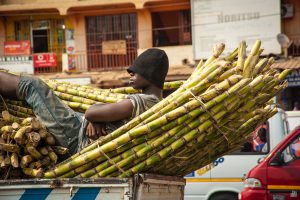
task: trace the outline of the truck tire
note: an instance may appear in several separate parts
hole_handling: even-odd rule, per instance
[[[209,200],[238,200],[238,194],[234,193],[217,193],[219,194],[215,194],[210,197]]]

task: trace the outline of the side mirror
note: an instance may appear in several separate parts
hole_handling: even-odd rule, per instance
[[[282,152],[277,152],[273,159],[271,160],[270,165],[271,166],[279,166],[283,165],[284,161],[283,160]]]
[[[257,162],[258,164],[262,162],[265,158],[265,156],[263,157],[258,158]]]

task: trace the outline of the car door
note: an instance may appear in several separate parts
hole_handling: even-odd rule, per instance
[[[273,160],[269,163],[267,171],[267,181],[268,195],[268,199],[277,200],[293,200],[300,199],[300,133],[298,133],[281,151],[277,153]]]

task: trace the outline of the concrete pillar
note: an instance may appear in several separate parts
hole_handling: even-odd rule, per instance
[[[4,45],[6,34],[5,24],[5,20],[4,17],[0,17],[0,55],[3,55],[4,51]]]
[[[149,10],[145,9],[139,9],[138,11],[137,9],[137,14],[138,32],[138,49],[144,49],[151,48],[152,46],[152,24],[151,13]]]

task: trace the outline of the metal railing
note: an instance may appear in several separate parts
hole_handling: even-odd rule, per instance
[[[288,55],[290,56],[297,57],[295,56],[300,56],[300,35],[296,35],[292,36],[289,36],[289,37],[292,42],[289,48],[288,49]]]

